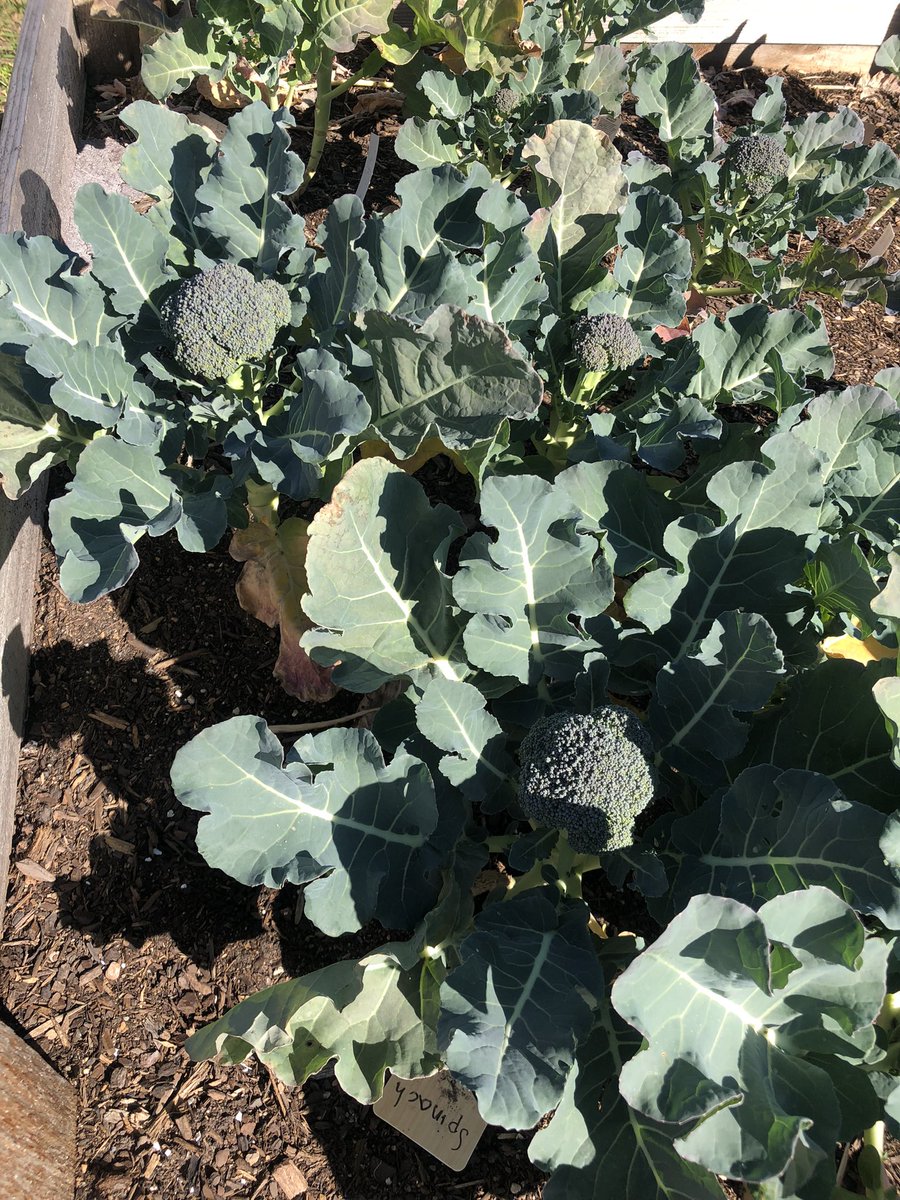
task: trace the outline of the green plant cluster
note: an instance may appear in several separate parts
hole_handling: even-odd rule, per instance
[[[889,303],[895,284],[884,263],[855,264],[818,236],[820,219],[858,220],[873,188],[900,188],[900,166],[886,145],[864,146],[859,119],[845,108],[787,123],[778,80],[771,81],[730,147],[717,135],[714,101],[685,48],[662,42],[622,59],[615,39],[676,6],[608,0],[589,7],[534,5],[515,33],[538,50],[511,70],[479,35],[476,6],[443,14],[444,40],[470,69],[419,72],[420,95],[450,103],[476,80],[478,127],[454,116],[456,158],[424,163],[397,184],[398,206],[369,216],[359,195],[336,197],[311,243],[288,201],[309,173],[293,149],[291,112],[257,100],[232,116],[221,142],[177,112],[139,101],[121,115],[135,136],[121,163],[126,181],[155,200],[146,216],[93,184],[79,192],[74,212],[92,262],[41,236],[0,238],[0,474],[14,497],[57,462],[73,474],[48,514],[63,590],[80,603],[121,588],[137,568],[140,538],[173,532],[187,551],[209,550],[231,529],[234,556],[257,565],[258,607],[279,614],[279,674],[296,695],[388,694],[370,729],[329,727],[283,746],[261,716],[241,715],[207,729],[178,751],[171,778],[178,800],[201,814],[196,842],[207,861],[248,886],[303,886],[305,917],[336,940],[371,923],[408,932],[355,961],[337,943],[333,964],[250,997],[189,1042],[192,1055],[238,1062],[253,1052],[286,1083],[300,1083],[333,1061],[338,1085],[364,1104],[381,1095],[387,1070],[411,1079],[444,1067],[471,1090],[489,1124],[535,1132],[528,1153],[550,1175],[545,1200],[708,1200],[729,1180],[754,1200],[842,1200],[834,1146],[866,1138],[859,1171],[870,1200],[887,1200],[880,1153],[885,1127],[900,1135],[898,931],[900,927],[900,368],[852,388],[838,386],[821,311],[797,298],[810,289]],[[584,70],[614,67],[658,129],[667,161],[622,154],[598,117]],[[473,478],[477,514],[431,502],[415,470],[440,452]],[[691,290],[749,300],[688,322]],[[633,908],[641,936],[612,927],[603,908],[613,889]],[[279,499],[316,502],[313,520],[278,519]],[[473,884],[492,865],[497,883],[486,895]]]

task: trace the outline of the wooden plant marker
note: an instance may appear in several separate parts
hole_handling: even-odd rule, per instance
[[[75,1098],[71,1086],[4,1024],[0,1023],[0,1194],[4,1200],[68,1200],[74,1193]]]
[[[426,1077],[409,1081],[389,1074],[382,1097],[372,1106],[374,1113],[450,1169],[460,1171],[465,1168],[486,1127],[479,1113],[473,1094],[444,1071]]]

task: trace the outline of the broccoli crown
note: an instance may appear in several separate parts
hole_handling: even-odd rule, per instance
[[[596,854],[625,848],[633,843],[633,827],[636,817],[653,801],[656,791],[656,776],[651,762],[652,742],[640,720],[629,710],[617,705],[604,705],[588,715],[561,712],[543,718],[532,727],[520,746],[520,803],[527,816],[545,826],[564,829],[575,852]]]
[[[628,322],[623,318],[613,314],[605,314],[598,316],[585,316],[580,318],[573,327],[572,350],[578,365],[589,371],[604,373],[627,368],[641,357],[642,351],[638,337]]]
[[[737,138],[730,143],[727,152],[727,160],[735,178],[739,180],[750,195],[756,200],[769,194],[778,183],[785,178],[790,167],[790,159],[784,148],[777,139],[768,135],[760,134]]]
[[[521,94],[508,87],[501,87],[492,98],[492,106],[495,113],[500,116],[505,117],[511,115],[520,105],[522,98]]]
[[[287,291],[273,279],[257,281],[249,270],[235,264],[225,263],[187,278],[164,303],[161,309],[162,330],[171,342],[175,359],[188,373],[207,380],[226,379],[243,363],[264,358],[272,348],[278,330],[291,321],[291,303]]]

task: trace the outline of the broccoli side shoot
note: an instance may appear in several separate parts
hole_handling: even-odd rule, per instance
[[[572,848],[578,853],[597,854],[625,848],[632,844],[635,818],[652,803],[656,792],[656,776],[651,760],[653,743],[641,722],[632,712],[618,705],[604,705],[589,715],[562,712],[545,717],[533,726],[520,746],[520,803],[527,816],[542,825],[565,830]]]
[[[616,370],[625,370],[641,357],[642,349],[638,337],[628,322],[623,318],[613,314],[604,314],[597,316],[583,316],[575,323],[572,340],[573,355],[579,367],[592,373],[603,374]]]
[[[162,331],[170,341],[174,358],[187,373],[209,381],[225,380],[243,364],[264,359],[272,348],[278,331],[291,320],[291,303],[287,291],[274,280],[257,281],[250,271],[235,264],[225,263],[187,278],[161,306]]]
[[[490,103],[496,117],[507,118],[520,106],[522,99],[521,94],[508,87],[501,87],[493,96]]]
[[[790,168],[790,159],[784,148],[777,139],[768,135],[761,134],[734,139],[729,145],[726,154],[726,159],[733,181],[744,188],[753,199],[760,199],[771,193],[778,183],[785,179]]]

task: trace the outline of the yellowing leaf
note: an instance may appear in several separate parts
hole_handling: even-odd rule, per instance
[[[898,651],[885,646],[872,637],[863,639],[848,635],[825,638],[822,644],[822,649],[826,656],[833,658],[847,659],[865,664],[886,659],[897,659]]]
[[[314,663],[300,646],[300,637],[313,626],[301,608],[301,600],[307,589],[305,564],[308,539],[306,522],[298,518],[290,518],[278,526],[253,520],[246,529],[235,531],[229,550],[234,559],[245,564],[236,588],[240,607],[271,627],[279,626],[281,638],[274,674],[288,694],[310,702],[324,702],[336,695],[337,689],[331,680],[331,670]]]

